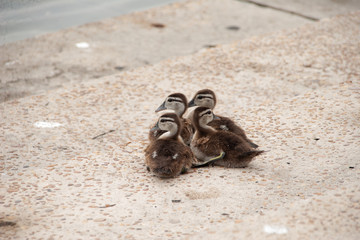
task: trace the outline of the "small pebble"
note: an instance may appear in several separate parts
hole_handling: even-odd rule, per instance
[[[125,67],[123,66],[116,66],[115,69],[121,71],[125,69]]]
[[[233,31],[237,31],[241,28],[240,27],[232,25],[233,26],[229,26],[225,29]]]
[[[160,23],[152,23],[151,26],[157,28],[163,28],[166,26],[164,24]]]
[[[180,221],[176,219],[170,219],[169,221],[170,223],[175,224],[180,223]]]
[[[89,43],[85,42],[78,42],[80,43],[76,43],[76,47],[84,49],[85,48],[89,48],[90,44],[89,46]]]
[[[14,226],[17,224],[15,222],[5,221],[0,221],[0,227],[9,226]]]

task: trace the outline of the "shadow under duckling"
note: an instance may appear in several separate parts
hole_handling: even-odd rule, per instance
[[[194,132],[194,129],[192,125],[190,120],[188,119],[183,118],[183,115],[186,111],[188,107],[187,104],[187,99],[185,95],[181,93],[173,93],[166,97],[165,101],[155,110],[155,112],[159,112],[167,109],[172,110],[176,113],[180,120],[182,125],[182,129],[180,133],[180,135],[186,145],[190,145],[191,140]],[[158,137],[164,133],[164,131],[160,130],[156,130],[152,129],[149,133],[149,141],[153,141],[158,138]]]
[[[145,162],[148,170],[155,174],[157,176],[163,178],[169,178],[177,176],[191,168],[193,162],[197,162],[189,147],[184,144],[180,136],[180,134],[182,127],[179,117],[174,113],[168,113],[163,115],[159,118],[155,127],[165,132],[149,144],[145,150]]]
[[[217,130],[223,130],[231,132],[237,135],[238,135],[244,139],[254,148],[258,148],[258,145],[252,142],[246,135],[245,131],[240,127],[236,124],[229,118],[217,115],[218,119],[212,121],[209,125]],[[214,92],[212,90],[208,89],[202,89],[196,93],[192,100],[188,103],[188,107],[198,106],[201,107],[206,107],[212,109],[214,109],[216,105],[216,96]]]
[[[211,121],[217,118],[213,113],[211,109],[206,107],[198,107],[194,110],[193,117],[193,124],[195,128],[195,132],[190,147],[196,158],[205,163],[210,162],[214,165],[235,168],[247,167],[254,157],[264,152],[264,151],[255,149],[243,138],[229,131],[225,131],[217,130],[210,125]]]

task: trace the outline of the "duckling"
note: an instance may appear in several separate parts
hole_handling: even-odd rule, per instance
[[[223,130],[231,132],[237,135],[238,135],[244,139],[254,148],[258,148],[258,145],[254,143],[246,136],[245,132],[242,128],[238,126],[229,118],[221,116],[216,116],[220,119],[213,120],[209,125],[218,130]],[[204,89],[197,92],[192,100],[189,102],[188,107],[198,106],[205,107],[212,109],[214,109],[214,108],[216,104],[216,96],[214,92],[212,90],[208,89]]]
[[[234,168],[246,167],[254,157],[264,152],[260,150],[256,150],[243,138],[229,131],[225,131],[217,130],[208,124],[215,119],[217,119],[210,108],[204,107],[198,107],[194,110],[193,119],[193,123],[195,128],[195,132],[190,147],[196,158],[202,161],[207,162],[211,161],[211,159],[217,159],[211,163],[215,165]]]
[[[159,112],[163,110],[170,109],[174,111],[178,116],[179,117],[183,127],[181,132],[180,134],[185,144],[190,145],[191,139],[194,132],[194,129],[192,125],[190,120],[182,117],[185,112],[186,112],[187,108],[187,99],[185,95],[181,93],[173,93],[168,96],[165,100],[155,111],[155,112]],[[151,142],[153,140],[155,139],[159,136],[165,132],[157,130],[152,129],[149,134],[149,138]]]
[[[166,178],[175,177],[187,171],[191,167],[193,162],[197,162],[189,147],[184,144],[180,136],[182,128],[181,122],[178,116],[174,113],[166,113],[159,118],[155,127],[165,132],[154,141],[149,144],[145,150],[145,162],[147,166],[147,169],[159,177]]]

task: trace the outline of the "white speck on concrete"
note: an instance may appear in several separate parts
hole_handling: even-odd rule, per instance
[[[265,233],[271,234],[275,233],[276,234],[284,234],[288,233],[288,231],[286,227],[280,226],[275,226],[265,225],[263,230],[264,230]]]
[[[35,127],[42,128],[53,128],[61,126],[62,124],[55,122],[46,122],[38,121],[40,122],[36,122],[34,125]]]
[[[172,158],[175,159],[178,157],[178,153],[175,154],[175,156],[174,154]]]
[[[156,158],[157,156],[157,152],[155,150],[152,154],[152,158]]]
[[[10,61],[8,62],[7,62],[3,65],[8,66],[9,66],[19,63],[18,61]]]
[[[85,42],[78,42],[80,43],[76,43],[76,47],[81,48],[85,49],[83,48],[89,48],[90,44],[89,46],[89,43]]]

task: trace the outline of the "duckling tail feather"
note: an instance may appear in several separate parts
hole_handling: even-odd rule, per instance
[[[252,151],[245,152],[238,156],[238,161],[233,163],[228,163],[230,164],[229,167],[236,167],[240,168],[248,166],[248,165],[254,158],[254,157],[259,155],[263,153],[265,151],[261,150],[250,150]]]
[[[252,148],[258,148],[259,146],[251,141],[249,140],[248,142]]]
[[[264,150],[252,150],[247,152],[246,152],[240,155],[239,154],[239,158],[251,158],[259,155],[265,152]]]

